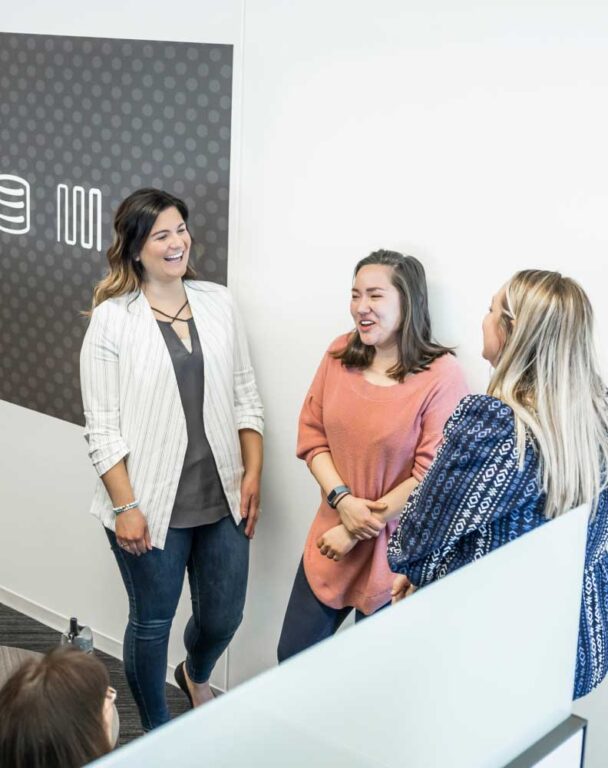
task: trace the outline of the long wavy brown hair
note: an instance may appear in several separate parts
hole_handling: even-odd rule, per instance
[[[453,350],[433,341],[428,303],[428,293],[425,272],[421,263],[414,256],[405,256],[397,252],[381,249],[360,260],[355,267],[353,279],[363,267],[370,265],[387,266],[391,268],[391,282],[399,293],[401,309],[401,324],[398,331],[399,341],[399,362],[385,373],[390,377],[402,383],[407,374],[426,370],[435,359],[446,354],[454,354]],[[362,342],[359,333],[356,329],[351,334],[345,348],[331,354],[345,366],[365,370],[371,365],[375,355],[375,348]]]
[[[93,309],[107,299],[139,290],[143,280],[143,266],[137,259],[150,233],[159,214],[166,209],[174,207],[178,210],[187,225],[189,212],[185,202],[167,192],[153,188],[143,188],[132,193],[118,206],[113,225],[113,241],[107,252],[108,271],[95,287],[93,293]],[[189,262],[183,279],[193,279],[197,274]]]

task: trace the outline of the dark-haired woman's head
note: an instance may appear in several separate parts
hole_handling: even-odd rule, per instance
[[[164,191],[152,188],[144,188],[131,193],[118,207],[114,221],[113,241],[107,253],[109,272],[95,288],[93,306],[97,305],[108,298],[137,290],[147,279],[180,277],[193,278],[196,274],[189,262],[191,239],[187,228],[188,208],[182,200]]]
[[[109,752],[111,748],[108,730],[108,716],[112,710],[108,706],[109,679],[105,666],[94,657],[72,648],[57,648],[38,660],[28,660],[9,678],[0,691],[0,765],[15,768],[78,768]]]
[[[351,293],[350,311],[361,341],[364,345],[387,351],[397,348],[403,323],[404,308],[403,295],[395,284],[393,267],[378,261],[372,260],[368,257],[356,266]]]
[[[377,350],[395,347],[399,362],[387,373],[400,382],[409,373],[424,370],[435,358],[452,351],[432,341],[426,278],[423,266],[416,258],[388,250],[378,250],[358,262],[355,268],[352,291],[351,312],[356,328],[345,349],[336,356],[348,367],[366,368],[370,365]]]

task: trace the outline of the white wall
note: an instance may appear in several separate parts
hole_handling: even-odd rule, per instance
[[[248,324],[268,414],[265,519],[256,543],[247,623],[233,645],[232,670],[237,681],[272,663],[281,617],[309,521],[317,503],[317,491],[303,464],[293,458],[298,410],[317,363],[330,340],[349,327],[348,304],[351,271],[357,259],[380,246],[402,249],[422,258],[428,269],[436,334],[444,342],[456,344],[474,390],[484,389],[489,370],[480,357],[480,323],[493,292],[518,268],[536,266],[560,269],[579,278],[592,296],[604,345],[608,340],[608,315],[601,269],[608,242],[605,137],[608,133],[606,36],[599,31],[608,19],[608,6],[576,2],[497,3],[384,0],[375,4],[317,0],[295,3],[259,0],[246,3],[241,220],[238,252],[231,254],[230,269]]]
[[[483,390],[489,370],[479,356],[481,319],[493,292],[518,268],[536,266],[559,269],[580,279],[592,298],[604,349],[608,338],[608,315],[601,269],[608,242],[605,137],[608,133],[608,5],[586,0],[537,0],[502,2],[427,0],[379,0],[373,4],[343,0],[247,0],[245,4],[242,99],[236,99],[229,279],[245,316],[268,419],[263,521],[255,540],[246,620],[231,649],[230,678],[232,685],[273,664],[280,623],[306,531],[317,503],[317,491],[303,464],[294,459],[297,413],[321,354],[332,338],[349,327],[348,296],[352,266],[374,247],[396,248],[419,256],[427,266],[436,336],[445,343],[457,344],[473,390]],[[216,40],[213,19],[238,42],[242,7],[236,1],[147,3],[145,13],[115,0],[96,10],[70,0],[59,0],[51,7],[41,3],[5,8],[1,25],[7,31],[167,39]],[[85,508],[89,479],[75,479],[60,465],[58,445],[81,458],[84,447],[75,427],[43,425],[48,418],[0,404],[0,439],[14,442],[32,422],[49,431],[45,461],[51,469],[48,486],[27,490],[30,547],[46,562],[47,589],[54,589],[60,612],[83,600],[84,583],[67,586],[54,559],[56,550],[37,521],[38,509],[66,507],[72,483],[82,483],[76,507]],[[99,608],[100,631],[117,638],[124,600],[103,543],[92,544],[91,522],[83,513],[69,535],[89,547],[87,561],[98,560],[106,578],[108,609]],[[0,583],[39,603],[48,598],[42,586],[16,560],[4,536],[0,542]],[[0,488],[3,525],[14,526],[15,509],[23,510],[22,463],[3,446],[3,471],[12,481]]]

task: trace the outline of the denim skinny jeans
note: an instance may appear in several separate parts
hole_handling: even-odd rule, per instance
[[[215,664],[231,640],[241,622],[246,594],[249,552],[249,541],[244,533],[244,522],[237,527],[230,515],[215,523],[186,529],[169,528],[164,550],[154,549],[138,557],[118,547],[114,533],[105,529],[129,597],[129,618],[124,639],[124,663],[127,680],[138,708],[144,731],[156,728],[170,719],[165,696],[165,684],[169,635],[187,569],[191,593],[192,613],[184,632],[187,674],[193,682],[202,683],[208,680]]]

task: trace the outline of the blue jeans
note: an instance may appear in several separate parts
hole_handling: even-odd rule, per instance
[[[300,562],[285,615],[277,652],[279,663],[317,643],[333,635],[338,629],[353,609],[350,605],[340,609],[331,608],[320,601],[313,592],[306,578],[302,560]],[[368,617],[357,609],[355,615],[355,623]],[[379,610],[389,606],[390,602],[378,609]]]
[[[202,683],[208,680],[215,664],[231,640],[241,622],[246,595],[249,552],[249,541],[244,533],[244,522],[237,527],[230,515],[215,523],[184,529],[169,528],[164,550],[154,549],[138,557],[118,547],[114,533],[105,529],[129,597],[129,618],[124,639],[124,662],[126,677],[138,708],[144,730],[150,730],[170,720],[165,695],[165,683],[169,634],[182,589],[186,569],[189,579],[193,612],[184,631],[187,674],[193,682]]]

